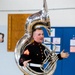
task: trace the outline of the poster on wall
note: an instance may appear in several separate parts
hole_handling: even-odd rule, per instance
[[[53,50],[55,50],[55,52],[60,52],[60,45],[55,45],[57,46],[53,46]]]
[[[55,37],[55,28],[51,28],[50,33],[51,31],[51,35],[49,36],[54,37]]]
[[[47,37],[44,38],[44,43],[46,44],[50,44],[51,42],[51,38]]]
[[[56,37],[58,38],[53,38],[53,43],[56,44],[60,44],[61,38]]]
[[[51,45],[46,45],[46,46],[50,51],[51,49]]]
[[[70,52],[75,52],[75,39],[71,39],[70,42]]]
[[[75,52],[75,46],[70,46],[70,52]]]

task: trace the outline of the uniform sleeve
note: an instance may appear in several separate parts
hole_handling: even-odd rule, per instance
[[[19,64],[21,66],[23,66],[23,62],[27,60],[30,60],[30,54],[28,49],[27,48],[21,56],[20,55]]]
[[[22,54],[19,60],[19,65],[22,66],[23,66],[23,62],[25,61],[25,56],[26,55]]]
[[[63,59],[60,54],[57,55],[60,61],[61,60]]]

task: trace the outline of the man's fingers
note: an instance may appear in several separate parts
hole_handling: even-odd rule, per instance
[[[27,63],[31,61],[32,60],[27,60]]]
[[[62,50],[61,53],[64,53],[64,50]]]

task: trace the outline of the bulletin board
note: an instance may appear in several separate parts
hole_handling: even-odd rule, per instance
[[[62,75],[75,75],[75,27],[67,27],[69,28],[64,28],[63,31],[64,35],[63,36],[63,47],[67,53],[68,51],[70,55],[68,59],[63,60],[62,65],[63,65],[62,68]]]
[[[51,27],[50,33],[51,32],[50,38],[46,30],[44,29],[44,36],[46,37],[44,39],[46,39],[47,41],[46,43],[45,40],[44,40],[44,42],[49,49],[53,50],[54,48],[53,48],[53,45],[51,45],[49,42],[52,42],[55,43],[56,46],[58,47],[58,49],[56,49],[56,53],[60,53],[63,48],[63,44],[62,44],[63,43],[63,40],[62,39],[63,39],[63,28],[62,27],[60,28],[60,27]],[[62,75],[62,61],[59,60],[56,65],[57,66],[55,71],[53,75]],[[48,42],[48,41],[50,41]],[[59,70],[61,70],[59,71]]]
[[[60,53],[64,48],[65,52],[68,52],[69,53],[69,57],[65,59],[61,60],[58,60],[56,69],[53,75],[75,75],[75,27],[52,27],[51,30],[51,35],[52,36],[48,37],[46,32],[45,34],[45,39],[51,40],[50,41],[55,43],[58,49],[57,48],[56,53]],[[48,41],[47,44],[48,46]]]

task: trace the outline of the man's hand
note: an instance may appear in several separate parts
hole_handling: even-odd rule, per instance
[[[24,67],[26,67],[27,63],[31,61],[32,60],[28,60],[23,62]]]
[[[69,56],[68,52],[64,52],[64,49],[60,54],[62,58],[67,58]]]

